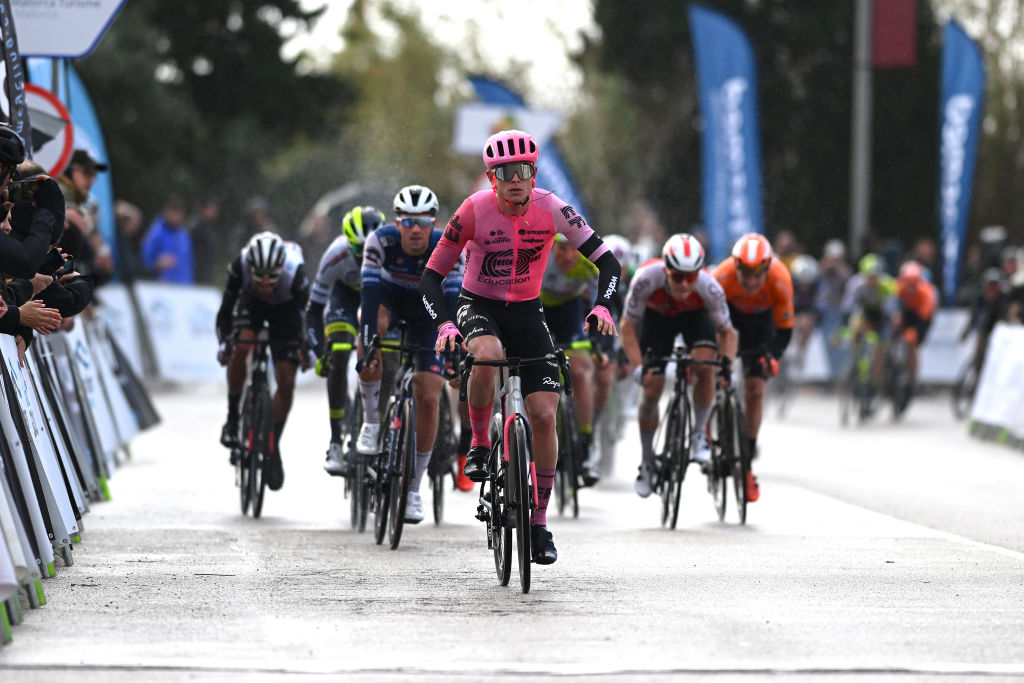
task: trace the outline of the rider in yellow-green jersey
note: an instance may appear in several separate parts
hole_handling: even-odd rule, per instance
[[[585,311],[589,311],[595,296],[598,280],[598,268],[587,259],[581,258],[579,252],[563,235],[557,235],[549,256],[540,291],[540,299],[544,309],[545,319],[554,343],[565,347],[568,351],[576,412],[580,430],[583,460],[582,467],[583,485],[590,486],[598,482],[599,476],[597,459],[591,456],[591,448],[594,418],[593,365],[591,361],[591,343],[583,329]]]

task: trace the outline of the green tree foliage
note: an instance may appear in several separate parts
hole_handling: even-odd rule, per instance
[[[791,229],[808,248],[816,251],[828,237],[845,238],[848,233],[852,42],[853,15],[850,3],[795,3],[778,0],[717,0],[703,3],[735,20],[750,39],[758,66],[766,224],[768,235]],[[591,130],[603,131],[600,141],[619,140],[602,166],[626,170],[626,190],[640,185],[639,194],[616,194],[616,204],[629,212],[635,200],[652,205],[668,232],[685,230],[701,222],[700,121],[692,40],[685,5],[669,0],[645,2],[642,9],[614,0],[595,0],[595,19],[604,34],[601,41],[588,45],[581,58],[588,96],[614,102],[604,127],[590,120],[606,108],[600,106],[581,114],[575,119]],[[937,173],[938,31],[929,2],[918,2],[918,65],[912,69],[876,71],[874,121],[874,189],[871,216],[880,238],[896,237],[908,244],[915,236],[936,234],[935,189]],[[603,207],[603,201],[586,193],[610,186],[579,177],[587,200]],[[630,217],[621,214],[594,218],[616,223],[629,235]],[[584,177],[593,164],[579,164],[574,152],[569,162]]]
[[[296,61],[281,58],[282,24],[308,25],[319,13],[303,11],[296,0],[213,0],[203,3],[171,3],[158,0],[132,0],[125,7],[96,51],[76,64],[92,96],[107,139],[116,195],[141,205],[148,215],[158,211],[169,194],[178,194],[190,200],[207,193],[220,196],[230,217],[252,194],[268,194],[284,232],[289,235],[320,189],[301,184],[291,187],[281,185],[287,174],[280,166],[280,158],[295,148],[320,143],[321,149],[338,143],[351,93],[349,85],[334,75],[301,74]]]

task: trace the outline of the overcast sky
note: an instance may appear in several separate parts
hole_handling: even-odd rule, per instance
[[[509,54],[533,63],[526,79],[532,88],[528,100],[535,106],[559,109],[568,109],[569,100],[579,84],[579,76],[566,54],[566,44],[571,50],[580,48],[579,30],[584,30],[596,35],[597,29],[591,20],[591,0],[519,0],[509,3],[486,0],[473,2],[445,0],[392,0],[397,7],[418,7],[425,27],[432,31],[439,43],[451,46],[470,42],[466,23],[471,17],[480,28],[481,54],[489,55],[498,68],[506,64]],[[329,6],[311,35],[294,39],[286,45],[286,54],[290,56],[303,49],[324,62],[343,48],[338,33],[345,19],[352,0],[300,0],[306,10]]]

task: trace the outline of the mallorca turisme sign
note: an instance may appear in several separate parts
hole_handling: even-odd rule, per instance
[[[124,4],[125,0],[9,0],[14,18],[21,54],[27,57],[77,58],[86,56],[93,51]]]

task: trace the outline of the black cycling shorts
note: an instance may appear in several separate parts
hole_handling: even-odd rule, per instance
[[[740,313],[730,306],[730,317],[739,337],[739,349],[742,357],[744,377],[768,379],[761,359],[770,343],[774,338],[776,331],[772,310],[770,309],[757,313]]]
[[[520,302],[504,302],[477,296],[463,290],[458,300],[456,324],[467,342],[479,336],[490,335],[495,336],[502,342],[508,357],[533,358],[553,353],[554,349],[539,298]],[[523,366],[521,370],[522,389],[525,395],[540,391],[560,392],[559,370],[557,363],[553,361]]]
[[[925,320],[914,312],[908,309],[903,309],[902,314],[903,324],[904,328],[912,328],[916,330],[917,334],[917,344],[919,348],[924,342],[926,338],[932,322],[933,317]]]
[[[304,320],[304,310],[291,301],[273,305],[242,292],[236,300],[233,310],[232,324],[233,335],[236,339],[239,331],[246,329],[258,331],[267,323],[272,357],[274,362],[289,362],[297,365],[299,361],[299,348],[303,341]]]
[[[639,328],[639,345],[645,357],[644,370],[652,370],[654,374],[663,374],[667,363],[662,357],[670,355],[673,350],[676,336],[682,334],[686,346],[691,349],[699,347],[717,348],[717,338],[708,312],[704,309],[684,312],[671,317],[662,315],[648,308],[644,312]],[[647,360],[648,354],[656,359]]]

